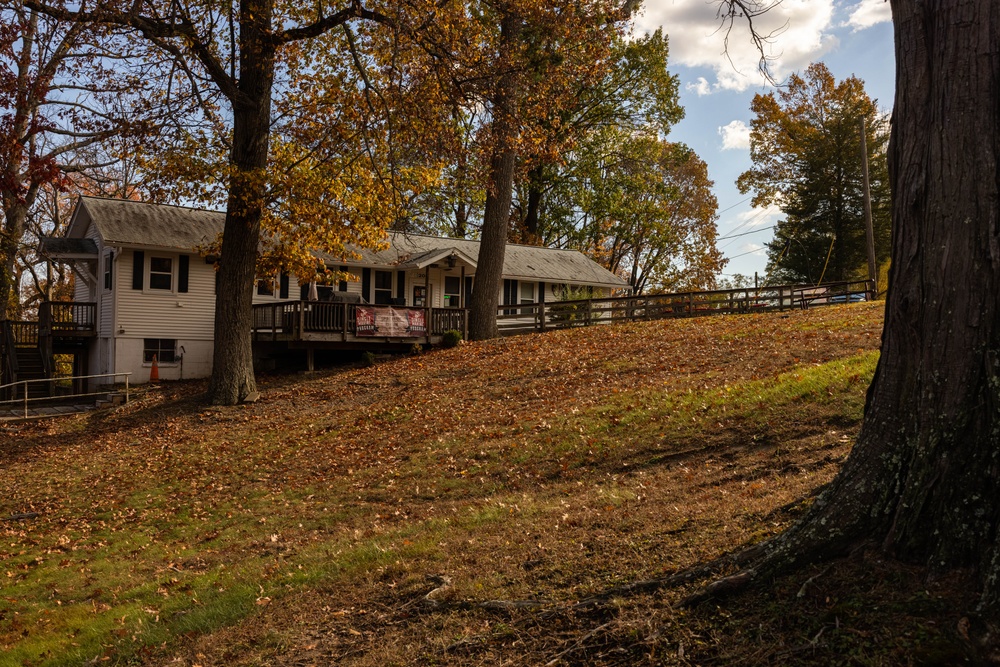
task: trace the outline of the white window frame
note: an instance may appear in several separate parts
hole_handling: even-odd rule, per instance
[[[108,250],[103,254],[104,268],[102,279],[103,291],[108,292],[113,291],[114,283],[113,263],[115,254],[113,250]]]
[[[456,276],[448,276],[444,276],[443,295],[444,307],[460,307],[462,295],[461,294],[462,286],[460,277]],[[458,282],[458,292],[449,292],[447,289],[449,278]],[[452,302],[452,298],[454,298],[454,303]]]
[[[518,290],[518,300],[519,304],[531,304],[535,303],[535,291],[536,283],[528,281],[519,281]],[[530,295],[526,300],[525,295],[525,287],[530,287]]]
[[[147,352],[153,349],[147,347],[147,341],[173,341],[173,359],[169,361],[164,361],[159,358],[159,354],[157,354],[157,366],[176,366],[179,362],[177,358],[179,343],[178,339],[147,338],[143,338],[143,342],[142,363],[143,367],[152,367],[152,360],[147,360]],[[158,352],[167,348],[157,344],[156,351]]]
[[[176,293],[177,287],[177,267],[179,262],[176,256],[158,255],[148,255],[146,259],[146,268],[145,266],[146,278],[145,291],[162,294],[166,293],[171,294]],[[161,276],[170,275],[170,284],[169,288],[159,288],[153,286],[153,275]],[[153,271],[153,261],[160,259],[170,261],[170,270],[169,274],[164,271]]]
[[[375,269],[372,276],[372,303],[378,305],[391,305],[394,297],[394,284],[395,272],[388,270]],[[378,280],[379,274],[387,274],[389,277],[389,288],[378,287]],[[378,293],[388,292],[388,300],[384,304],[380,304],[378,300]]]

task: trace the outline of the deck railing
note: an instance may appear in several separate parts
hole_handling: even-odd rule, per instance
[[[64,383],[69,382],[72,386],[77,381],[104,378],[124,378],[124,399],[127,404],[129,397],[129,382],[130,372],[117,373],[23,380],[16,382],[0,385],[0,396],[13,396],[7,400],[0,400],[0,407],[9,406],[16,406],[22,408],[23,417],[28,418],[30,405],[44,403],[52,404],[54,400],[60,402],[77,398],[88,398],[108,394],[108,390],[92,392],[83,392],[67,394],[58,394],[50,390],[45,397],[30,397],[29,385],[41,383]]]
[[[39,324],[36,322],[24,321],[8,321],[9,335],[8,339],[13,347],[37,347],[39,339]]]
[[[44,332],[48,333],[91,332],[96,330],[96,302],[62,302],[48,301],[42,303],[39,308],[39,324]]]
[[[304,334],[314,333],[339,335],[343,340],[356,334],[356,311],[358,304],[351,303],[316,301],[287,301],[270,304],[257,304],[253,306],[252,330],[255,340],[301,340]],[[419,310],[424,312],[429,336],[438,336],[451,329],[467,332],[467,310],[459,308],[411,308],[392,306],[398,310]]]
[[[498,328],[501,334],[509,335],[596,324],[678,317],[785,310],[865,300],[871,296],[871,284],[867,281],[848,281],[813,286],[791,285],[650,295],[598,298],[542,303],[500,305],[497,312]]]

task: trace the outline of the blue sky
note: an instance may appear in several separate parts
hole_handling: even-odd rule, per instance
[[[745,26],[737,23],[729,37],[728,57],[725,51],[725,35],[719,31],[718,0],[646,0],[644,11],[636,21],[638,33],[662,27],[669,38],[671,71],[680,77],[681,99],[687,117],[672,130],[670,139],[688,144],[707,162],[719,204],[719,237],[758,230],[750,234],[718,242],[719,247],[730,260],[723,273],[753,276],[755,271],[764,273],[767,258],[762,245],[772,237],[771,227],[779,217],[779,212],[751,209],[748,196],[739,194],[734,181],[749,165],[748,127],[751,120],[750,103],[755,93],[772,91],[757,71],[758,57]],[[773,73],[778,81],[816,61],[824,61],[838,81],[853,74],[865,81],[867,92],[887,111],[891,110],[894,86],[893,36],[888,2],[881,0],[785,0],[758,21],[762,32],[779,31],[769,45]]]

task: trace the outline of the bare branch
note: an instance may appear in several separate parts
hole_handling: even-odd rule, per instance
[[[766,34],[760,33],[755,24],[755,20],[764,15],[781,4],[781,0],[718,0],[719,6],[717,17],[721,22],[720,30],[724,35],[724,41],[727,57],[729,57],[729,40],[736,21],[745,21],[750,34],[751,41],[760,55],[758,69],[768,82],[776,83],[768,65],[775,58],[767,54],[766,45],[787,29],[787,22],[779,28]]]

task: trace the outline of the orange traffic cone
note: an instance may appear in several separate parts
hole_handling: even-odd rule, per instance
[[[154,354],[152,358],[152,363],[150,373],[149,381],[154,382],[159,381],[159,374],[158,369],[157,356]]]

